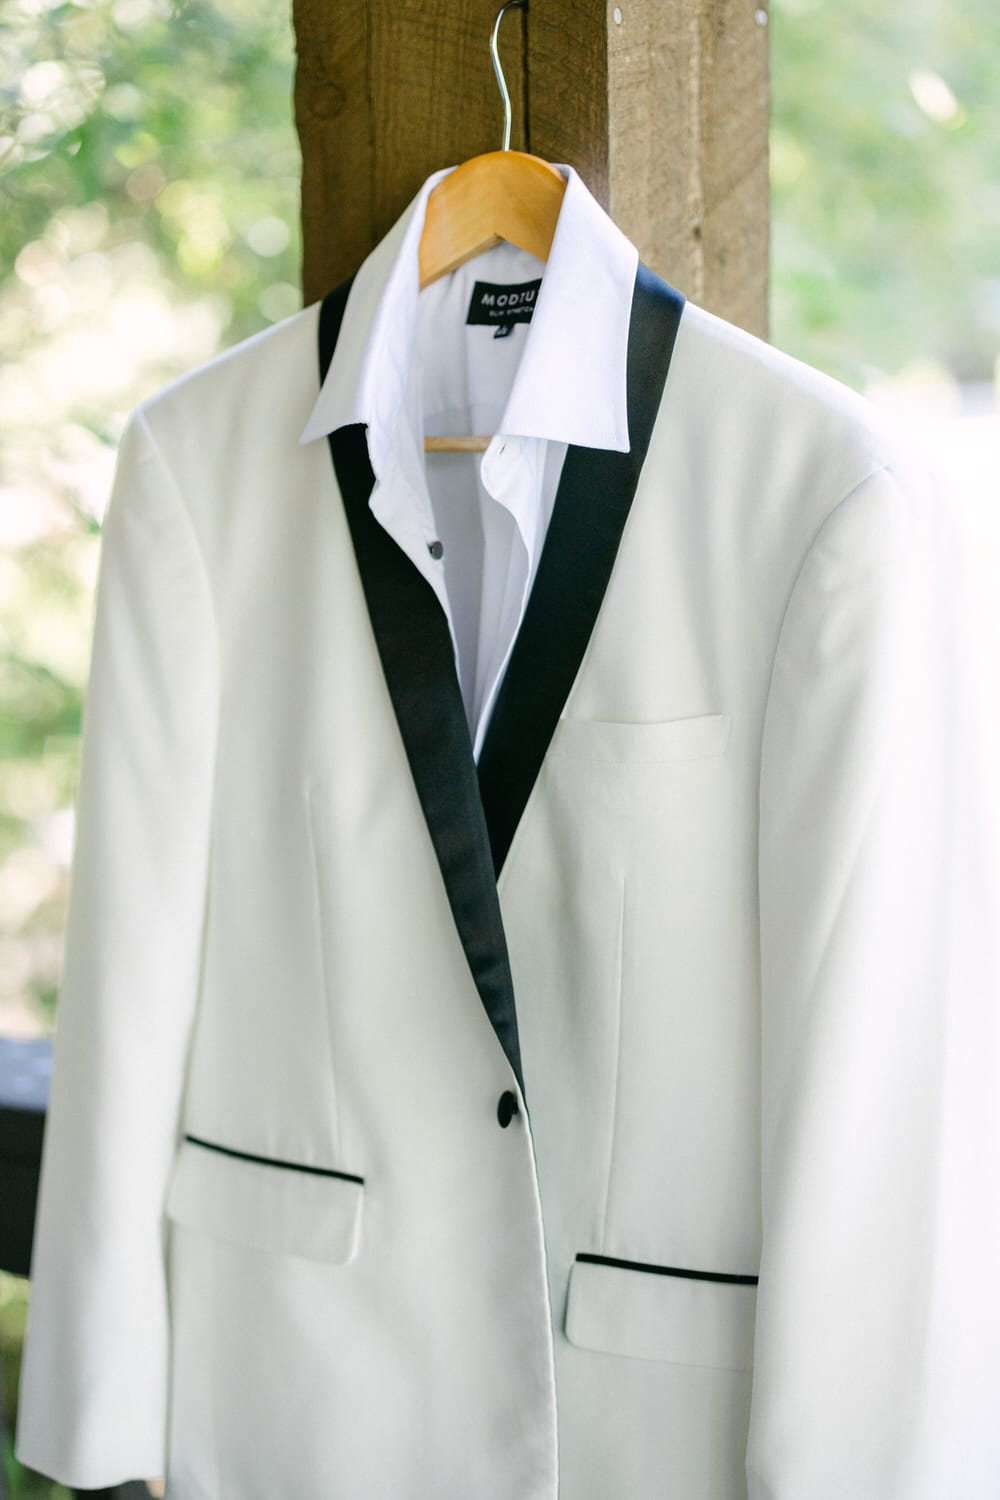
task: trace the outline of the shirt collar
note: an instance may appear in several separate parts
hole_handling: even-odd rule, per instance
[[[639,252],[593,197],[573,167],[557,164],[567,184],[522,354],[498,431],[504,434],[551,439],[588,447],[629,452],[626,368],[629,322]],[[393,445],[393,435],[406,395],[420,287],[418,253],[429,193],[454,167],[431,173],[406,209],[358,268],[350,291],[333,358],[299,442],[305,444],[351,423],[366,423],[373,470],[376,476]]]

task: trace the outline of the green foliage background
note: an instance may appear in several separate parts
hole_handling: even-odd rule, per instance
[[[103,0],[49,4],[44,0],[3,0],[0,4],[0,401],[4,441],[0,461],[0,912],[0,1031],[52,1029],[68,885],[68,818],[75,791],[101,520],[124,416],[144,396],[210,355],[300,308],[299,152],[292,116],[294,49],[289,10],[260,0],[197,0],[174,7],[162,0]],[[6,1429],[0,1448],[11,1500],[62,1500],[69,1491],[21,1468],[12,1453],[18,1364],[27,1308],[28,1283],[0,1273],[0,1356]]]
[[[993,380],[1000,343],[1000,20],[994,0],[897,0],[877,7],[859,0],[778,0],[772,9],[772,249],[771,342],[863,391],[875,379],[901,376],[918,363],[936,365],[960,381]],[[954,96],[954,113],[936,85],[935,78]],[[927,112],[927,104],[940,106],[937,118]]]
[[[67,890],[69,843],[101,519],[122,424],[132,405],[176,375],[300,307],[299,151],[291,114],[294,50],[289,9],[259,0],[0,0],[0,498],[0,1032],[49,1030],[53,1022]],[[1000,64],[994,0],[906,0],[876,9],[857,0],[776,0],[772,8],[772,342],[854,386],[929,371],[955,381],[994,381],[1000,339]],[[0,1354],[8,1425],[12,1426],[28,1285],[0,1274]],[[68,1494],[15,1464],[8,1434],[2,1453],[13,1500]]]

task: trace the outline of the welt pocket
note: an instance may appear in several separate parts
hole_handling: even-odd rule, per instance
[[[550,754],[613,764],[691,760],[719,756],[723,753],[729,736],[732,716],[726,712],[663,720],[630,721],[560,718],[550,744]]]
[[[608,1257],[578,1255],[570,1269],[564,1325],[567,1340],[579,1347],[614,1354],[677,1363],[743,1371],[752,1370],[757,1277],[663,1266]]]
[[[344,1264],[355,1257],[360,1246],[365,1188],[361,1175],[321,1166],[247,1152],[191,1134],[184,1136],[174,1160],[166,1192],[165,1213],[170,1220],[231,1243],[283,1254]]]

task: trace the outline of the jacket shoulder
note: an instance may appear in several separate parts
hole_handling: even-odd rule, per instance
[[[143,399],[137,408],[156,432],[168,439],[194,427],[211,427],[235,436],[253,430],[250,425],[262,417],[272,432],[283,411],[290,410],[292,423],[305,421],[302,404],[318,387],[317,325],[320,303],[315,302],[248,336],[180,374]]]
[[[920,486],[932,465],[931,454],[908,423],[861,392],[690,300],[686,302],[677,338],[678,383],[686,423],[701,424],[698,441],[728,441],[731,448],[745,455],[753,472],[790,480],[799,493],[811,494],[816,514],[821,515],[875,472],[889,467],[904,481]]]
[[[269,527],[288,515],[288,507],[275,504],[275,496],[310,493],[306,470],[316,454],[299,446],[299,436],[319,391],[318,313],[321,303],[316,302],[236,343],[172,379],[136,405],[130,417],[143,420],[160,458],[162,475],[190,519],[213,591],[221,590],[228,569],[256,566],[252,559],[277,542]]]
[[[905,432],[895,417],[858,390],[741,327],[690,301],[686,303],[677,341],[684,340],[682,352],[704,382],[724,380],[730,392],[734,381],[742,399],[753,412],[776,408],[784,414],[794,413],[821,426],[828,437],[844,439],[881,461],[887,461]]]

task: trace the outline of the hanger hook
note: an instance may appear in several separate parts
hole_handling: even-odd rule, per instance
[[[511,120],[511,102],[504,74],[499,57],[497,40],[501,19],[508,9],[519,7],[527,11],[527,0],[509,0],[501,8],[496,17],[490,41],[490,51],[504,106],[504,136],[502,150],[510,150]]]

